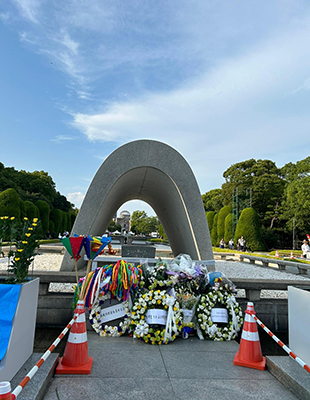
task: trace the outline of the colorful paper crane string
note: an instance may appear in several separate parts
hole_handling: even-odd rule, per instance
[[[116,264],[112,264],[97,268],[95,271],[92,271],[80,282],[81,290],[84,294],[85,307],[91,308],[100,292],[104,294],[110,291],[112,298],[118,298],[123,301],[128,300],[131,291],[132,292],[138,287],[139,281],[142,275],[142,270],[138,267],[126,262],[123,260],[119,260]]]

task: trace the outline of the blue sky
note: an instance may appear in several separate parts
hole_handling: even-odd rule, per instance
[[[310,99],[310,3],[306,0],[282,0],[269,2],[214,0],[127,1],[111,0],[52,0],[0,0],[0,113],[1,163],[28,171],[45,170],[52,176],[58,190],[79,207],[91,181],[100,165],[111,152],[124,143],[138,139],[156,139],[171,145],[185,157],[196,176],[201,193],[220,187],[224,181],[222,174],[231,164],[251,158],[274,160],[279,168],[286,163],[301,160],[309,155]],[[131,212],[137,209],[145,209],[151,216],[152,210],[144,203],[133,201],[122,206]]]

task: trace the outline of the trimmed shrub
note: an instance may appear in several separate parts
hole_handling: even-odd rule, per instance
[[[50,238],[52,238],[52,234],[55,233],[55,227],[54,222],[50,220],[49,223],[49,228]]]
[[[207,213],[206,211],[206,216],[209,229],[211,235],[211,233],[213,224],[213,220],[216,213],[215,211],[208,211]]]
[[[233,238],[233,230],[232,217],[232,213],[231,213],[227,215],[225,219],[225,229],[224,240],[227,246],[230,239]]]
[[[20,222],[21,216],[21,212],[20,208],[21,204],[21,201],[17,193],[13,188],[10,188],[0,193],[0,215],[2,216],[15,217],[18,222]]]
[[[235,236],[235,244],[242,235],[246,241],[247,248],[252,251],[261,251],[265,250],[264,246],[261,240],[260,224],[258,215],[256,211],[252,208],[246,208],[241,212],[236,229]]]
[[[213,223],[211,233],[211,242],[214,247],[218,245],[217,227],[218,215],[219,214],[215,214],[214,218],[213,219]]]
[[[77,215],[75,214],[70,214],[71,222],[71,224],[70,233],[72,229]]]
[[[26,215],[25,210],[26,210],[25,208],[25,204],[23,200],[21,198],[19,202],[20,214],[20,219],[23,220],[23,219]]]
[[[60,227],[60,233],[63,234],[66,229],[66,213],[64,211],[60,210],[61,219],[60,222],[61,220]]]
[[[163,239],[167,241],[168,240],[162,225],[161,223],[158,228],[158,232],[160,236],[160,237],[165,238]]]
[[[40,217],[39,213],[39,209],[38,208],[35,204],[30,201],[26,201],[24,202],[25,208],[25,216],[29,218],[29,219],[38,218]]]
[[[61,233],[64,231],[61,231],[61,223],[62,219],[61,210],[57,209],[52,209],[50,213],[50,222],[51,220],[54,224],[54,233],[55,231],[57,238],[60,232]]]
[[[50,207],[48,203],[46,201],[42,200],[38,200],[36,204],[39,210],[39,216],[41,223],[42,229],[42,233],[43,237],[45,237],[47,232],[49,229],[49,223]]]
[[[230,206],[226,206],[222,207],[218,214],[217,227],[217,237],[218,243],[225,235],[225,219],[228,214],[232,213],[232,207]]]
[[[65,229],[69,232],[71,231],[71,216],[67,211],[66,214],[66,222],[65,226],[66,225]]]

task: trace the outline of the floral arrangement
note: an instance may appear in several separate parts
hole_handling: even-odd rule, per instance
[[[16,220],[15,217],[6,217],[0,217],[1,225],[1,237],[7,237],[10,241],[10,248],[8,256],[9,258],[9,264],[7,270],[9,275],[7,282],[10,283],[21,283],[27,281],[29,267],[33,261],[36,254],[36,250],[38,247],[41,227],[37,217],[31,220],[25,217],[20,225]]]
[[[150,267],[147,265],[142,265],[142,270],[143,274],[142,281],[142,285],[139,287],[144,287],[152,290],[157,289],[165,289],[172,286],[176,283],[176,279],[167,274],[167,266],[166,262],[160,259],[157,263],[155,267]]]
[[[198,300],[196,296],[189,294],[184,294],[179,292],[178,294],[177,292],[177,299],[181,305],[181,309],[183,318],[182,327],[182,337],[183,339],[187,339],[194,331],[195,325],[194,319],[195,311],[195,307]]]
[[[109,292],[105,294],[99,294],[89,313],[89,321],[93,328],[99,336],[106,337],[118,337],[124,334],[128,330],[130,322],[130,318],[129,301],[127,300],[121,303],[125,310],[125,314],[123,317],[123,321],[120,322],[119,325],[114,325],[116,326],[104,324],[101,320],[101,312],[103,304],[106,300],[111,298],[111,293]],[[118,298],[119,302],[121,300]]]
[[[242,314],[242,310],[235,298],[228,284],[222,285],[222,278],[215,278],[214,285],[208,293],[202,295],[198,303],[196,311],[196,318],[198,327],[203,337],[216,341],[231,340],[235,338],[240,329],[243,322]],[[221,324],[213,322],[212,317],[212,310],[217,306],[227,310],[228,321],[227,324]]]
[[[182,324],[182,315],[178,301],[165,290],[161,290],[150,290],[138,297],[134,303],[131,312],[131,322],[130,327],[134,338],[139,338],[150,344],[166,344],[174,340],[181,330]],[[166,319],[164,323],[165,324],[151,323],[149,315],[149,310],[162,310],[166,311]],[[162,317],[165,313],[161,312]]]

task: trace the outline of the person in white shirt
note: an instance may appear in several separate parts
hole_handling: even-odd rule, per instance
[[[303,253],[303,257],[306,258],[307,258],[307,254],[310,253],[310,249],[309,245],[306,240],[303,240],[303,244],[301,248]]]

